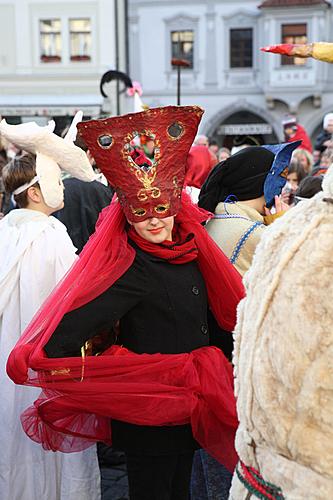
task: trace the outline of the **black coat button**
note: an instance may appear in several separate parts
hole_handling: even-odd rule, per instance
[[[207,335],[208,331],[208,328],[206,324],[202,324],[201,327],[201,332],[205,335]]]
[[[200,292],[198,287],[194,286],[192,288],[192,293],[195,295],[199,295],[199,291]]]

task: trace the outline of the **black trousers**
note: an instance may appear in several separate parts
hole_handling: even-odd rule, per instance
[[[159,456],[154,456],[129,453],[126,453],[128,477],[130,500],[189,500],[190,483],[194,451],[178,454],[174,454]]]

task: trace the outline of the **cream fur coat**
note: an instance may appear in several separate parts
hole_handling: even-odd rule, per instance
[[[289,500],[319,499],[326,500],[333,498],[333,165],[324,179],[324,192],[317,195],[312,199],[300,203],[266,230],[257,248],[252,267],[244,277],[248,296],[240,303],[235,338],[235,351],[234,356],[238,415],[240,423],[236,438],[236,447],[241,460],[246,464],[259,470],[264,479],[282,488],[284,497]],[[230,499],[237,500],[252,498],[234,474]],[[331,202],[323,200],[330,197]]]

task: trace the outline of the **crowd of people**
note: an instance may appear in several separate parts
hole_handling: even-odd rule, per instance
[[[99,500],[101,493],[96,441],[123,452],[127,462],[130,500],[219,500],[257,497],[267,499],[300,498],[288,493],[289,484],[272,482],[264,466],[245,453],[244,433],[234,442],[239,419],[244,409],[235,406],[233,367],[242,356],[240,347],[246,303],[251,303],[254,283],[249,278],[260,270],[260,249],[274,239],[273,231],[292,223],[292,213],[300,214],[312,198],[312,212],[317,212],[316,200],[330,200],[327,172],[333,161],[333,112],[324,116],[323,129],[313,144],[294,116],[283,120],[285,143],[261,146],[254,138],[242,136],[231,150],[197,132],[203,110],[196,106],[167,107],[106,119],[74,122],[60,139],[51,127],[0,124],[0,358],[2,406],[0,410],[0,435],[5,448],[0,461],[0,500]],[[243,323],[236,323],[237,307],[241,301]],[[310,498],[330,498],[320,492]],[[331,485],[328,479],[323,490],[326,495]],[[237,330],[235,355],[233,330]],[[237,477],[246,491],[241,493]]]

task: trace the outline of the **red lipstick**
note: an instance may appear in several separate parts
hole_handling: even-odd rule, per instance
[[[150,229],[149,232],[151,232],[153,234],[158,234],[162,231],[163,227],[159,227],[159,228]]]

